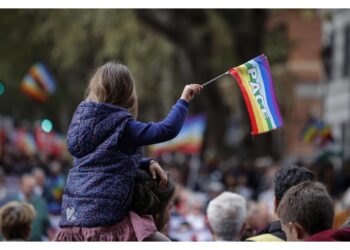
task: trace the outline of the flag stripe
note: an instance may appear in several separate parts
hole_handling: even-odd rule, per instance
[[[265,56],[261,55],[258,59],[262,66],[260,67],[262,76],[263,74],[264,82],[266,81],[266,87],[268,90],[270,98],[268,100],[272,110],[273,116],[276,117],[276,126],[279,127],[283,125],[283,121],[279,111],[278,105],[276,99],[273,83],[272,76],[271,78],[270,68],[267,60]]]
[[[268,99],[269,101],[270,96],[268,92],[267,94],[268,91],[266,91],[264,84],[260,84],[260,89],[261,95],[264,101],[264,108],[267,110],[268,118],[264,117],[263,118],[266,122],[268,126],[268,129],[265,131],[267,131],[271,130],[277,126],[273,120],[273,116],[270,109]],[[252,60],[252,61],[248,62],[253,66],[251,67],[255,67],[257,71],[257,77],[258,75],[257,81],[258,83],[262,83],[264,82],[264,80],[262,75],[260,71],[260,65],[256,62]]]
[[[244,72],[247,72],[247,68],[248,69],[246,65],[242,65],[242,67],[240,67],[238,72],[239,72],[241,77],[244,89],[247,94],[249,102],[252,107],[254,114],[255,120],[257,124],[257,129],[258,129],[256,133],[253,132],[253,135],[258,134],[260,130],[261,132],[269,130],[267,125],[265,121],[264,123],[264,118],[262,113],[259,107],[259,105],[254,95],[253,96],[252,88],[249,83],[250,82],[250,78],[248,74],[244,74]]]
[[[252,128],[252,132],[253,134],[258,133],[257,123],[255,117],[253,109],[249,99],[248,94],[245,89],[241,78],[239,74],[236,70],[237,69],[230,69],[230,74],[234,76],[236,79],[238,83],[240,89],[243,95],[246,105],[250,119]]]

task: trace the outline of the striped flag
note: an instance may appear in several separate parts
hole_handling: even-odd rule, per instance
[[[204,115],[200,114],[201,115],[191,116],[186,119],[182,128],[179,134],[173,139],[169,141],[149,146],[150,151],[151,155],[158,156],[166,152],[181,152],[189,154],[196,154],[200,152],[203,140],[203,137],[206,125],[206,118]]]
[[[237,80],[240,90],[243,95],[250,119],[252,130],[252,135],[256,135],[268,132],[275,129],[279,128],[283,125],[283,121],[279,111],[274,90],[269,64],[265,55],[261,55],[237,67],[230,69],[229,72]]]
[[[20,87],[23,92],[29,96],[37,101],[42,103],[46,101],[48,97],[56,91],[56,83],[53,77],[48,70],[46,66],[42,63],[36,63],[30,68],[28,72],[24,77],[21,83]]]

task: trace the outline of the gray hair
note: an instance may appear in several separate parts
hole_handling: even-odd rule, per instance
[[[245,199],[241,196],[237,194],[229,192],[223,192],[209,203],[207,210],[207,214],[209,223],[212,230],[215,235],[222,240],[229,241],[236,240],[242,228],[246,218],[247,214],[246,207],[246,203]]]

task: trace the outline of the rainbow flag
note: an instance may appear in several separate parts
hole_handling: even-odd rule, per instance
[[[237,67],[229,69],[229,73],[234,76],[238,83],[240,90],[243,95],[250,119],[252,130],[252,135],[262,134],[278,128],[283,125],[283,121],[279,111],[274,90],[269,64],[265,55],[261,55]]]
[[[44,64],[39,62],[39,63],[34,64],[29,70],[29,73],[45,91],[51,94],[55,92],[56,90],[56,83],[53,77],[50,73],[48,69]]]
[[[203,140],[203,137],[206,125],[206,117],[201,114],[199,115],[193,116],[186,118],[183,126],[180,132],[177,137],[169,141],[149,146],[150,154],[155,156],[159,156],[163,153],[170,152],[175,152],[173,151],[181,152],[189,154],[195,154],[200,152]]]
[[[332,133],[331,128],[329,125],[322,121],[314,118],[310,118],[306,125],[302,128],[301,135],[305,143],[314,143],[322,145],[326,144],[327,142],[331,142],[333,141],[333,137]]]
[[[19,150],[27,155],[32,155],[36,153],[37,151],[37,147],[33,134],[30,133],[23,129],[19,129],[14,131],[14,137],[13,139],[16,146]]]
[[[39,102],[45,102],[47,99],[48,95],[46,91],[45,91],[39,86],[38,85],[34,78],[29,74],[26,74],[21,83],[20,88],[23,92],[34,99]]]
[[[34,99],[39,102],[45,102],[49,96],[49,95],[53,94],[56,90],[56,83],[53,77],[48,70],[46,66],[42,63],[36,63],[30,68],[28,72],[23,79],[20,86],[21,90],[26,94]]]

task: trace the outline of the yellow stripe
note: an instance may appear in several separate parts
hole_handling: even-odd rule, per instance
[[[247,67],[244,65],[242,65],[238,67],[238,71],[241,77],[244,87],[245,88],[252,106],[254,114],[255,117],[257,122],[257,126],[259,133],[269,131],[268,125],[265,119],[264,115],[261,111],[259,104],[256,99],[254,95],[253,96],[252,88],[249,83],[250,81],[250,77],[248,73],[247,72]]]
[[[267,233],[268,234],[264,234],[251,237],[247,239],[246,240],[246,241],[263,242],[283,242],[285,241],[281,239],[276,236],[275,236],[271,234]]]

